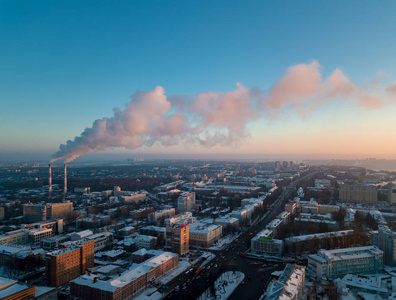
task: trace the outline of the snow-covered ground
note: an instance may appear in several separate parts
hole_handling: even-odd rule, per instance
[[[215,282],[215,295],[213,295],[210,288],[205,291],[198,299],[200,300],[223,299],[228,299],[234,291],[243,280],[245,276],[242,272],[234,272],[230,271],[222,274]]]
[[[201,265],[201,266],[205,266],[207,264],[216,257],[215,254],[208,252],[206,252],[201,256],[206,258],[202,264]]]
[[[158,292],[156,288],[147,288],[149,289],[146,289],[141,293],[137,296],[133,298],[135,299],[140,300],[159,300],[163,298],[162,294]]]
[[[268,261],[279,262],[294,262],[294,260],[293,258],[285,257],[279,257],[271,256],[260,254],[246,253],[246,257],[252,258],[255,259]]]
[[[188,256],[187,258],[182,258],[179,262],[178,266],[175,269],[161,277],[157,282],[161,283],[165,285],[166,284],[174,278],[178,276],[189,269],[189,268],[199,260],[199,258],[198,257],[195,261],[189,262]],[[215,256],[215,255],[209,252],[205,252],[200,256],[202,257],[206,257],[206,258],[203,263],[202,266],[206,264],[212,260]]]
[[[362,300],[360,299],[369,300],[381,300],[385,299],[378,295],[360,292],[352,292],[350,291],[347,296],[341,295],[340,294],[340,299],[343,300]]]
[[[165,285],[173,279],[189,269],[194,264],[202,257],[206,258],[202,264],[202,266],[208,263],[215,258],[215,255],[209,252],[205,252],[194,261],[190,262],[188,257],[180,258],[179,262],[177,267],[157,280],[156,282],[161,283],[159,284]],[[141,292],[139,295],[134,298],[135,299],[144,300],[142,299],[154,300],[158,300],[163,298],[166,294],[162,295],[155,287],[150,287]]]
[[[228,244],[232,243],[238,236],[239,235],[228,235],[220,239],[210,247],[205,249],[212,250],[222,250],[228,246]]]

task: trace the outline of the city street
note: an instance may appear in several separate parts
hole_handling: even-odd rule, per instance
[[[193,272],[187,275],[183,274],[181,278],[174,279],[169,285],[168,290],[172,289],[177,286],[180,287],[168,295],[165,299],[195,299],[201,295],[224,271],[239,271],[245,274],[245,279],[243,283],[239,285],[230,298],[235,300],[244,299],[258,299],[263,293],[271,277],[271,273],[276,270],[283,270],[285,263],[279,263],[253,259],[240,256],[240,252],[245,253],[250,247],[250,241],[252,237],[265,228],[265,226],[283,210],[284,205],[288,200],[294,190],[298,185],[300,181],[308,179],[316,173],[314,172],[306,175],[292,182],[283,190],[281,194],[273,204],[271,209],[266,214],[257,224],[251,227],[241,234],[239,238],[231,245],[225,249],[220,251],[210,251],[217,256],[203,270],[200,275],[195,276]]]

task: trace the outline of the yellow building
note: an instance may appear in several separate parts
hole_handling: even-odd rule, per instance
[[[318,205],[318,213],[321,214],[325,214],[329,213],[338,212],[340,208],[338,205]]]
[[[195,223],[191,225],[190,229],[190,233],[189,237],[191,245],[195,245],[203,247],[209,247],[214,243],[221,238],[222,234],[222,225],[204,224]]]

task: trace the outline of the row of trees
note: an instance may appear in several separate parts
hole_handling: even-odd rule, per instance
[[[3,257],[2,262],[3,266],[10,277],[14,277],[19,275],[25,272],[30,272],[35,271],[44,266],[44,261],[40,259],[39,255],[32,254],[23,258],[19,258],[13,257],[12,256],[8,257],[7,258]]]
[[[373,230],[378,230],[378,223],[371,213],[365,213],[358,211],[356,211],[354,218],[355,223],[358,225],[366,225],[364,226],[370,228]]]

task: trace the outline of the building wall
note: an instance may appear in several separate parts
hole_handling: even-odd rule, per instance
[[[151,268],[147,273],[143,273],[138,277],[133,278],[131,281],[123,286],[118,287],[114,292],[109,292],[103,291],[98,287],[81,285],[71,282],[70,287],[71,297],[77,297],[81,299],[96,300],[101,299],[118,300],[127,299],[131,299],[149,284],[150,282],[155,280],[172,270],[178,265],[178,257],[176,254],[175,256],[165,261],[160,265],[156,267]]]
[[[388,202],[392,205],[396,205],[396,185],[392,184],[389,184],[388,187]]]
[[[179,253],[177,254],[182,255],[185,253],[189,251],[190,238],[189,227],[188,225],[181,227],[180,229],[181,226],[166,228],[166,248],[175,253]]]
[[[339,206],[335,205],[318,205],[318,213],[321,214],[325,214],[329,213],[338,212],[340,208]]]
[[[195,192],[191,192],[191,193],[184,192],[178,199],[178,208],[180,213],[191,211],[194,207],[195,203]]]
[[[262,254],[280,257],[282,256],[284,245],[283,241],[270,238],[269,239],[261,241],[257,239],[251,241],[251,251],[254,253],[258,254]]]
[[[384,251],[384,263],[389,266],[394,267],[396,266],[396,235],[395,235],[391,233],[381,232],[377,232],[379,233],[373,233],[371,236],[371,245],[375,245],[376,246],[383,251]]]
[[[47,239],[48,238],[52,236],[52,229],[43,229],[39,231],[30,232],[28,236],[29,242],[37,246],[40,245],[41,240]]]
[[[172,209],[151,213],[148,215],[148,219],[149,223],[153,224],[157,224],[161,219],[164,219],[175,216],[175,210],[173,207]]]
[[[0,220],[3,220],[5,217],[5,210],[4,206],[0,206]]]
[[[58,287],[64,285],[72,280],[85,273],[88,268],[92,268],[94,265],[94,241],[87,241],[77,244],[80,246],[70,250],[66,248],[60,251],[51,252],[46,255],[46,277],[47,285],[54,287]]]
[[[293,203],[289,203],[285,205],[285,211],[291,213],[289,214],[294,214],[295,211],[297,207],[297,203],[295,202],[291,202]]]
[[[69,215],[73,212],[73,203],[71,202],[66,202],[64,203],[56,203],[47,205],[46,210],[47,219],[56,219],[63,218]]]
[[[339,193],[339,200],[342,202],[346,202],[366,204],[376,204],[378,201],[378,194],[376,186],[370,186],[354,184],[352,185],[345,184],[340,186]]]
[[[47,218],[46,213],[46,209],[44,205],[37,205],[25,204],[23,207],[23,214],[25,222],[31,223],[38,222],[46,221]]]
[[[220,226],[213,230],[190,230],[190,237],[189,235],[191,245],[195,245],[203,247],[209,247],[214,243],[221,238],[222,232],[222,227],[219,225]]]
[[[33,299],[35,296],[35,286],[28,287],[26,286],[27,288],[12,295],[2,298],[2,300],[14,300],[29,299]]]
[[[0,238],[0,243],[13,244],[20,245],[24,245],[28,243],[28,230],[24,229],[25,230],[18,230],[11,232],[6,233],[5,235]]]

